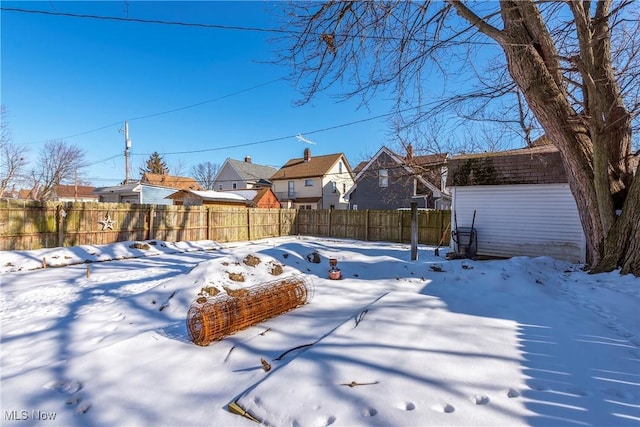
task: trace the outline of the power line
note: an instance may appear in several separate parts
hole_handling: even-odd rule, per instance
[[[208,103],[217,101],[237,95],[254,90],[261,87],[266,86],[285,79],[284,77],[279,77],[279,78],[263,83],[257,85],[215,98],[203,101],[193,104],[157,113],[150,114],[127,119],[128,121],[132,121],[145,119],[171,113],[187,109],[203,105]]]
[[[11,7],[0,7],[0,10],[14,12],[76,18],[126,22],[189,27],[212,29],[256,32],[297,35],[305,34],[305,30],[297,30],[243,26],[235,25],[210,24],[179,21],[172,21],[153,19],[134,18],[73,13],[26,9]],[[361,38],[379,40],[411,40],[423,43],[437,40],[434,38],[417,39],[413,38],[407,39],[401,37],[385,35],[375,36],[377,35],[346,35],[346,37],[357,39]],[[495,43],[489,42],[468,41],[468,43],[479,45],[495,45]],[[323,33],[311,32],[311,34],[323,37]]]
[[[135,117],[122,120],[93,129],[66,136],[52,139],[57,139],[61,140],[73,138],[91,133],[106,129],[117,125],[121,125],[125,120],[132,121],[141,120],[167,114],[192,108],[231,97],[263,87],[285,79],[285,77],[281,77],[262,83],[224,95],[214,98],[209,99],[196,103],[164,111]],[[47,142],[50,140],[43,140],[23,144],[27,145]]]
[[[424,104],[382,114],[375,116],[340,124],[319,129],[297,133],[285,136],[262,140],[246,143],[220,147],[196,150],[157,153],[164,156],[168,155],[191,154],[216,151],[238,148],[243,147],[263,144],[280,141],[288,139],[295,138],[300,134],[311,135],[354,125],[370,121],[421,108],[425,107],[429,104]],[[141,156],[147,156],[153,153],[132,153],[132,155]],[[434,101],[431,103],[435,103],[439,101]]]
[[[212,24],[194,23],[178,21],[169,21],[163,20],[122,17],[93,15],[91,14],[84,14],[26,9],[2,6],[0,9],[4,11],[25,13],[67,17],[113,21],[130,22],[169,25],[191,27],[196,27],[214,29],[247,31],[271,33],[298,33],[293,31],[273,28],[266,28],[230,25]]]

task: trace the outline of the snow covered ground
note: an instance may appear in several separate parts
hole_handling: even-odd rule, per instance
[[[577,266],[547,258],[518,258],[496,261],[446,260],[435,255],[432,247],[419,247],[419,261],[411,261],[408,245],[300,237],[218,245],[214,242],[146,242],[27,251],[0,251],[1,293],[1,426],[252,426],[255,422],[229,411],[232,402],[267,426],[630,426],[640,426],[640,279],[615,273],[588,275]],[[188,307],[204,286],[239,288],[299,274],[314,283],[315,294],[310,303],[203,348],[190,342],[185,324]],[[328,258],[337,258],[343,280],[328,280]],[[249,254],[261,259],[255,267],[242,262]],[[321,257],[319,265],[306,259],[316,250]],[[244,282],[231,281],[230,273],[243,274]],[[275,265],[282,266],[283,274],[273,276]],[[273,367],[265,372],[260,359]]]

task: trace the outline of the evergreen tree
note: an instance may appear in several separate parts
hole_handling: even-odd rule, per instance
[[[169,170],[161,155],[156,151],[151,154],[149,159],[146,162],[146,167],[140,169],[141,176],[147,173],[159,174],[164,175],[169,175]]]

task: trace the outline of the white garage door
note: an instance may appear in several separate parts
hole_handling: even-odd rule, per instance
[[[586,250],[585,239],[574,199],[567,184],[540,184],[536,185],[508,185],[457,187],[453,188],[452,219],[452,230],[455,229],[455,218],[459,227],[467,227],[471,226],[474,209],[476,214],[474,227],[477,231],[477,254],[482,255],[511,257],[516,256],[548,256],[573,262],[584,262]]]

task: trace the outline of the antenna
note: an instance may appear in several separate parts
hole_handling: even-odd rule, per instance
[[[316,143],[305,138],[300,134],[298,134],[297,136],[296,134],[296,139],[297,139],[301,142],[309,144],[315,145]]]

